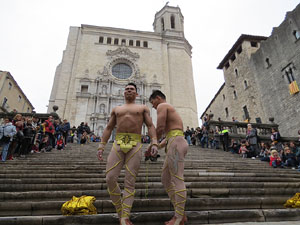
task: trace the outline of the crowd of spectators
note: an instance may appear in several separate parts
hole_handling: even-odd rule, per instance
[[[275,168],[279,167],[296,169],[298,167],[300,172],[300,129],[298,132],[298,141],[295,142],[291,141],[287,143],[286,142],[282,142],[280,133],[276,128],[272,128],[270,138],[270,140],[265,142],[261,141],[256,129],[250,124],[247,125],[246,138],[243,140],[237,140],[233,139],[229,140],[229,132],[226,128],[222,127],[220,129],[212,130],[209,129],[208,124],[209,118],[204,117],[204,122],[201,128],[199,126],[195,129],[187,127],[185,131],[185,138],[189,145],[201,146],[203,148],[219,149],[221,145],[224,151],[228,151],[234,154],[239,154],[243,158],[259,159],[262,161],[267,161],[271,166]],[[237,121],[233,116],[233,122],[237,122]]]
[[[61,121],[60,119],[55,119],[51,116],[43,121],[36,117],[25,117],[20,114],[16,114],[13,119],[5,118],[0,128],[0,145],[2,146],[1,161],[12,160],[19,158],[25,158],[27,154],[32,153],[50,152],[53,149],[62,150],[66,147],[68,143],[73,143],[84,144],[90,142],[99,142],[101,138],[92,133],[87,123],[82,122],[77,128],[75,126],[71,127],[69,122],[65,119]]]

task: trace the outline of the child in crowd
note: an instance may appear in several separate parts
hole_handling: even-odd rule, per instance
[[[64,140],[64,139],[63,135],[60,135],[58,140],[57,143],[57,148],[56,146],[57,150],[63,150],[65,145]]]
[[[32,145],[32,149],[31,152],[34,153],[40,153],[39,148],[40,143],[39,140],[36,140],[33,146]]]
[[[283,168],[284,166],[282,161],[280,157],[279,156],[279,152],[278,154],[277,150],[273,150],[271,151],[270,162],[270,166],[274,167],[272,168],[277,168],[279,166]]]
[[[246,142],[244,139],[241,144],[241,146],[239,150],[239,154],[243,155],[242,156],[242,158],[247,158],[247,153],[250,151],[247,149]]]

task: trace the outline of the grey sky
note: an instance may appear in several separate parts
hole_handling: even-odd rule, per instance
[[[0,0],[0,26],[1,30],[0,41],[0,70],[11,72],[16,80],[38,112],[46,112],[56,67],[60,63],[67,41],[69,27],[84,24],[113,27],[146,31],[154,31],[152,26],[155,13],[161,9],[167,1],[163,0],[68,0]],[[294,9],[300,0],[183,0],[169,0],[171,6],[179,6],[184,17],[185,37],[193,47],[192,54],[195,88],[198,107],[198,117],[201,115],[224,81],[222,71],[215,69],[241,34],[270,36],[273,27],[279,26],[284,19],[286,12]]]

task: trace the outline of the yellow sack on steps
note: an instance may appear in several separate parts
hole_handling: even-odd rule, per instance
[[[288,208],[289,207],[296,208],[300,208],[300,193],[296,193],[292,198],[288,199],[284,205],[284,207]]]
[[[85,196],[77,197],[73,196],[71,200],[64,203],[61,208],[61,211],[63,215],[86,215],[97,214],[97,210],[93,204],[95,202],[96,198],[93,196]]]

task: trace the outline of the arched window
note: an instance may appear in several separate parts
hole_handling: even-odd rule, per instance
[[[105,104],[101,104],[100,107],[100,114],[104,114],[105,112]]]
[[[296,40],[300,39],[300,32],[295,30],[294,29],[293,34]]]
[[[171,17],[171,29],[175,29],[175,18],[173,14]]]
[[[129,46],[133,46],[133,40],[129,40]]]
[[[126,44],[126,40],[124,39],[122,39],[121,44],[123,46],[127,45]]]
[[[140,47],[140,41],[138,39],[136,42],[136,46],[139,47]]]
[[[165,30],[164,19],[165,18],[161,18],[161,23],[162,31],[164,31]]]
[[[116,38],[114,40],[114,45],[118,45],[119,44],[119,40],[120,39]]]
[[[247,89],[248,88],[248,84],[246,80],[244,80],[244,88]]]
[[[234,99],[238,98],[237,97],[237,94],[235,90],[233,91]]]
[[[143,42],[143,47],[147,48],[148,46],[148,42],[146,41]]]
[[[225,116],[228,117],[229,116],[229,112],[227,106],[225,109]]]
[[[104,37],[100,36],[99,39],[99,43],[103,43],[104,39]]]
[[[238,71],[239,70],[235,69],[235,74],[237,78],[239,74],[238,75]]]
[[[223,100],[225,100],[225,94],[223,94]]]
[[[108,37],[107,40],[107,44],[111,44],[112,40],[111,37]]]

